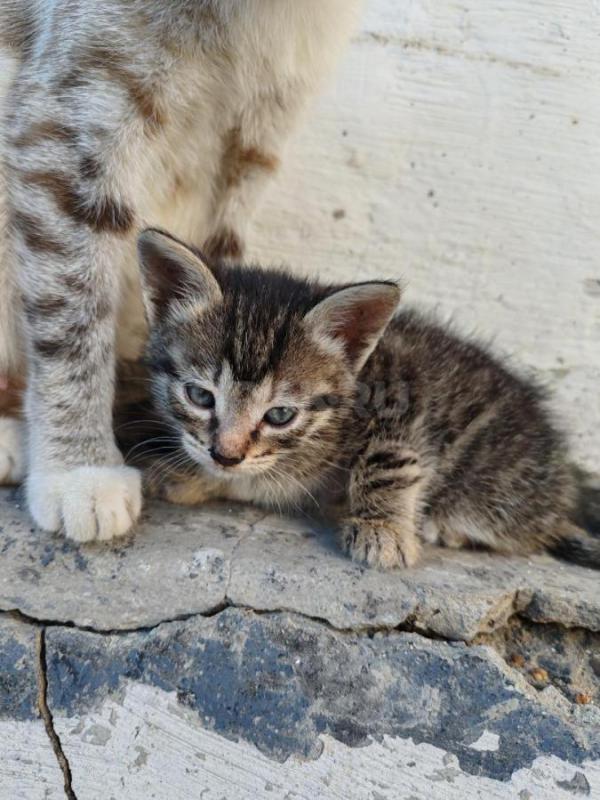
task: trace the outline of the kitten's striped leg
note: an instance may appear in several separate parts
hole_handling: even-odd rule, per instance
[[[134,214],[109,159],[114,156],[116,102],[114,89],[105,116],[96,110],[93,136],[85,127],[85,118],[73,115],[64,98],[83,92],[79,109],[102,106],[107,87],[78,79],[71,87],[57,78],[56,93],[36,82],[18,87],[6,140],[12,240],[22,296],[29,371],[25,408],[28,427],[28,506],[36,522],[46,530],[64,529],[66,535],[79,541],[106,540],[125,534],[141,512],[141,483],[138,471],[124,466],[112,432],[115,321],[120,289],[120,269],[130,249],[133,253]]]
[[[381,568],[412,567],[418,560],[421,548],[418,534],[424,478],[418,455],[411,449],[380,440],[372,443],[356,462],[350,475],[349,496],[350,504],[349,515],[343,522],[341,528],[341,540],[343,548],[354,560]]]

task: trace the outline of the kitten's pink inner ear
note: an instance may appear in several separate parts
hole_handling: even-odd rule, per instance
[[[140,234],[138,241],[138,252],[140,261],[144,299],[149,319],[162,316],[174,300],[184,301],[191,300],[205,306],[211,305],[222,300],[222,293],[216,280],[208,268],[196,253],[182,243],[161,231],[154,229],[147,229]]]
[[[338,342],[343,348],[351,364],[356,370],[360,369],[374,348],[394,313],[400,298],[400,290],[395,284],[372,282],[353,286],[339,290],[322,301],[307,314],[305,319],[317,340],[332,340]]]

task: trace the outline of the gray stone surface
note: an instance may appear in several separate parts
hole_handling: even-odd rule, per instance
[[[31,720],[38,719],[36,669],[36,640],[37,634],[34,628],[7,617],[0,617],[0,718],[16,720]]]
[[[64,797],[63,776],[51,743],[38,710],[38,656],[37,643],[39,632],[36,628],[5,616],[0,616],[0,799],[5,800],[57,800]]]
[[[155,503],[148,506],[134,538],[111,546],[76,546],[59,537],[33,529],[15,494],[0,491],[0,555],[4,564],[0,578],[0,611],[17,609],[35,619],[73,623],[98,630],[131,630],[194,614],[206,614],[230,603],[260,610],[288,610],[324,620],[339,629],[355,630],[403,625],[447,638],[470,641],[478,634],[502,627],[515,612],[533,620],[600,630],[600,594],[598,572],[567,564],[548,557],[512,558],[481,552],[430,550],[420,568],[404,572],[380,573],[352,563],[338,551],[331,533],[317,530],[309,521],[280,518],[249,507],[223,505],[199,509],[187,509]]]
[[[0,556],[4,564],[0,580],[0,608],[6,610],[18,609],[31,617],[48,621],[69,622],[104,630],[135,628],[154,625],[164,620],[196,613],[206,613],[223,603],[227,590],[232,552],[240,537],[250,530],[253,522],[262,515],[256,509],[239,507],[230,513],[225,508],[216,515],[207,510],[200,530],[196,515],[182,508],[160,505],[147,509],[135,535],[111,546],[91,545],[80,547],[61,537],[34,529],[20,502],[18,492],[0,491]]]
[[[538,624],[519,618],[513,618],[506,626],[490,634],[485,634],[476,638],[475,642],[492,646],[513,668],[518,670],[530,683],[540,689],[553,686],[572,702],[576,702],[583,697],[596,704],[600,704],[600,635],[581,628],[570,629],[558,624]]]
[[[198,724],[227,738],[250,742],[272,759],[282,761],[293,755],[314,759],[321,754],[323,734],[354,748],[391,736],[434,745],[457,757],[461,771],[507,781],[518,768],[530,766],[537,757],[550,754],[576,765],[600,757],[600,713],[597,708],[572,706],[557,693],[535,691],[489,648],[427,640],[415,634],[395,632],[370,636],[337,632],[300,616],[278,613],[259,616],[253,612],[228,609],[211,618],[168,623],[146,632],[104,636],[75,630],[53,629],[48,634],[49,706],[56,720],[81,718],[109,698],[119,698],[132,683],[147,684],[167,692],[197,715]],[[101,736],[105,744],[111,733],[109,729]]]
[[[32,528],[15,492],[0,493],[0,796],[27,800],[64,795],[58,758],[65,754],[73,777],[66,778],[76,800],[97,798],[99,785],[111,787],[106,797],[169,797],[244,800],[270,793],[275,800],[289,798],[288,785],[301,797],[392,800],[429,797],[506,799],[533,792],[562,799],[589,788],[600,792],[600,666],[600,597],[597,573],[548,558],[508,558],[482,552],[429,551],[418,570],[383,574],[351,563],[337,549],[332,533],[303,520],[281,518],[250,507],[222,505],[193,510],[149,503],[135,536],[111,546],[78,546]],[[40,674],[47,678],[49,712],[46,729],[38,715]],[[46,658],[41,660],[35,649],[40,630],[45,630]],[[358,763],[360,779],[346,778]],[[121,765],[106,776],[105,764]]]

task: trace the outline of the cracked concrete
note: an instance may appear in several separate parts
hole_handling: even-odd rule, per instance
[[[59,536],[39,535],[21,509],[17,493],[0,492],[0,552],[5,566],[0,579],[0,610],[17,610],[34,619],[66,623],[99,631],[133,630],[192,615],[209,613],[231,604],[260,610],[288,610],[328,622],[332,627],[342,630],[406,627],[444,638],[469,641],[479,634],[501,628],[514,613],[538,622],[556,622],[566,626],[600,631],[600,597],[597,571],[576,567],[545,556],[530,558],[505,557],[481,552],[431,550],[420,568],[386,575],[352,563],[340,553],[329,531],[315,529],[309,521],[287,519],[242,506],[214,506],[200,510],[173,507],[158,502],[147,507],[139,532],[132,540],[109,547],[76,547]]]
[[[440,797],[512,797],[535,790],[559,799],[600,790],[600,650],[600,601],[597,573],[548,558],[507,558],[481,552],[430,551],[420,569],[389,574],[362,569],[339,553],[330,532],[313,527],[309,521],[280,518],[252,508],[224,505],[192,510],[151,503],[135,537],[117,545],[79,547],[31,528],[16,491],[0,491],[0,552],[4,561],[0,584],[0,631],[0,723],[10,735],[10,768],[0,766],[0,786],[8,798],[96,798],[101,777],[108,797],[142,798],[175,796],[212,798],[301,797],[393,799],[431,797],[431,787],[440,785]],[[364,748],[373,753],[382,777],[377,786],[358,780],[344,784],[341,772],[362,761]],[[32,751],[44,780],[31,791]],[[109,775],[94,765],[108,762],[121,765]],[[398,794],[399,775],[406,787]]]
[[[39,710],[38,678],[39,674],[38,641],[39,632],[35,627],[24,624],[7,616],[1,616],[0,621],[0,796],[9,800],[58,800],[65,797],[64,778]]]
[[[46,652],[46,631],[42,628],[37,632],[36,641],[36,670],[38,691],[37,696],[37,710],[43,721],[47,735],[51,744],[64,780],[64,789],[68,800],[76,800],[72,787],[72,776],[70,766],[63,749],[61,741],[55,729],[52,713],[48,705],[48,686]]]

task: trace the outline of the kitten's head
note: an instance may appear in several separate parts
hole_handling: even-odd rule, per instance
[[[308,475],[319,463],[335,458],[335,448],[353,402],[357,376],[395,310],[400,292],[394,283],[372,282],[342,287],[324,287],[280,271],[246,267],[207,267],[200,254],[164,233],[150,228],[140,235],[139,248],[146,308],[151,330],[148,351],[155,403],[177,432],[185,452],[207,470],[223,479],[270,473],[274,480],[289,473]]]

